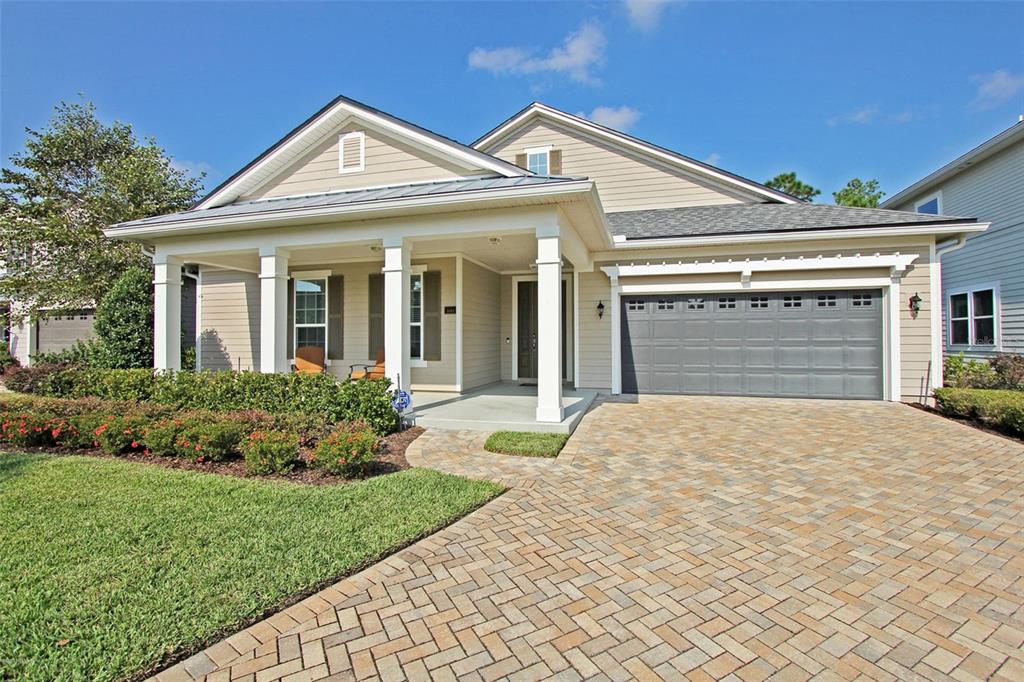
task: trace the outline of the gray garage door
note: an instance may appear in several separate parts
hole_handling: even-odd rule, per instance
[[[793,292],[741,294],[622,296],[622,388],[625,393],[680,393],[684,394],[877,399],[882,397],[882,310],[880,290]]]

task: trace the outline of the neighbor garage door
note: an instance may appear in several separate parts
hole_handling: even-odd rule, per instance
[[[880,290],[793,292],[741,294],[622,296],[622,388],[625,393],[650,393],[882,399],[882,307]]]

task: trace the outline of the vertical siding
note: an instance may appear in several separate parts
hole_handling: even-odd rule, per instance
[[[464,260],[463,265],[463,391],[501,380],[501,365],[499,357],[501,346],[501,325],[500,321],[502,278],[496,273]]]
[[[940,187],[942,194],[942,212],[947,215],[974,217],[993,224],[986,232],[970,237],[965,247],[942,257],[942,289],[947,292],[998,282],[1000,290],[1000,307],[1001,351],[1024,353],[1024,267],[1021,262],[1024,251],[1024,142],[1019,142],[948,179]],[[947,342],[946,352],[955,353],[965,350],[971,355],[991,355],[993,350],[950,346]],[[914,202],[934,193],[935,189],[913,196],[897,207],[902,210],[914,210]],[[943,334],[948,334],[944,319]]]
[[[486,151],[514,164],[516,154],[522,153],[525,148],[549,145],[562,151],[562,174],[587,176],[596,181],[604,208],[610,212],[633,210],[736,203],[750,200],[734,190],[727,189],[696,176],[625,151],[607,143],[545,120],[535,120],[501,140]]]
[[[257,190],[245,196],[242,200],[334,191],[354,188],[411,183],[466,176],[466,171],[440,158],[430,157],[395,139],[365,128],[357,123],[350,123],[327,136],[308,153]],[[352,131],[363,131],[365,135],[365,165],[363,171],[339,173],[339,135]]]
[[[260,283],[257,275],[229,270],[212,270],[203,268],[202,272],[201,301],[201,324],[200,341],[201,365],[204,370],[256,370],[259,366],[260,323]]]

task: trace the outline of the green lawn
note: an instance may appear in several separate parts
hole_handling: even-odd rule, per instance
[[[417,468],[345,486],[305,486],[175,470],[128,462],[78,456],[59,457],[0,453],[0,679],[120,679],[147,671],[175,650],[212,642],[296,594],[362,566],[463,515],[500,493],[501,487]]]
[[[489,451],[504,454],[537,457],[555,457],[564,446],[570,436],[565,434],[532,432],[499,431],[491,434],[485,443],[484,448]]]

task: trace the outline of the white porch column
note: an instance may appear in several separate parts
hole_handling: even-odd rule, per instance
[[[537,304],[538,310],[538,401],[535,418],[540,422],[560,422],[563,418],[562,385],[561,260],[560,236],[538,236],[537,276],[538,280]]]
[[[391,380],[393,387],[410,391],[411,379],[409,338],[410,330],[410,300],[411,248],[402,238],[384,241],[384,321],[385,367],[386,376]]]
[[[279,247],[265,247],[260,249],[260,283],[261,287],[260,328],[260,372],[265,373],[284,373],[289,372],[287,340],[287,309],[288,253]]]
[[[181,370],[181,260],[176,257],[162,255],[158,252],[154,260],[154,367],[158,370]]]

